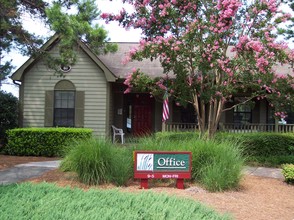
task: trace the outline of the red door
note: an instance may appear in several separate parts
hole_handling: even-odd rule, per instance
[[[154,102],[154,98],[149,96],[151,95],[149,94],[144,94],[140,93],[142,94],[133,94],[132,97],[132,129],[133,135],[137,135],[137,136],[149,134],[152,132],[152,119]]]
[[[152,107],[150,102],[150,105],[134,105],[133,120],[134,135],[139,135],[137,136],[148,134],[150,134],[152,129]]]

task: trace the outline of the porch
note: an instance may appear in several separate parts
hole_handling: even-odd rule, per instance
[[[218,131],[222,131],[234,133],[241,133],[262,132],[277,132],[281,133],[290,132],[294,132],[294,124],[263,124],[253,123],[240,125],[240,124],[237,125],[233,123],[220,123]],[[167,122],[169,123],[165,123],[161,126],[163,126],[162,130],[165,131],[197,131],[198,129],[198,124],[196,123],[179,123]]]

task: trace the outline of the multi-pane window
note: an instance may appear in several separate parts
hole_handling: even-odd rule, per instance
[[[237,106],[234,109],[234,123],[239,125],[251,123],[252,119],[252,114],[251,107],[250,105],[242,104]]]
[[[55,91],[54,100],[54,126],[65,127],[74,127],[75,109],[75,92],[73,91]]]

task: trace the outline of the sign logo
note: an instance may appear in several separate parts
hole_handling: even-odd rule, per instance
[[[140,171],[153,171],[154,163],[154,154],[137,154],[137,170]]]

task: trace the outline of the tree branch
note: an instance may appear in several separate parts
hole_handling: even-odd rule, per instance
[[[248,99],[243,102],[236,104],[228,108],[223,109],[222,112],[228,111],[233,109],[237,106],[245,104],[250,101],[251,101],[255,98],[257,97],[255,96],[253,97],[252,97]]]

